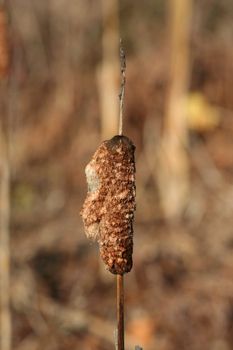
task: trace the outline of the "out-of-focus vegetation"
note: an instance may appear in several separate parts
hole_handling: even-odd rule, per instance
[[[102,350],[114,348],[115,308],[115,278],[103,270],[96,246],[86,241],[79,213],[86,191],[84,168],[93,153],[102,140],[102,136],[115,131],[105,128],[103,116],[107,109],[111,112],[111,99],[118,98],[119,74],[116,53],[118,37],[122,36],[127,56],[127,80],[124,125],[124,133],[134,141],[137,149],[137,211],[135,225],[134,268],[126,278],[126,337],[127,349],[132,349],[137,342],[147,350],[233,350],[233,104],[232,87],[233,65],[233,2],[229,0],[193,0],[188,38],[187,79],[182,111],[186,142],[181,147],[188,165],[183,169],[188,180],[188,191],[178,213],[171,217],[167,215],[161,199],[161,147],[167,126],[166,122],[168,101],[171,84],[170,68],[172,55],[169,1],[115,1],[12,0],[7,2],[11,43],[11,71],[8,83],[1,81],[1,120],[4,124],[8,117],[10,136],[11,206],[10,247],[11,260],[10,289],[12,320],[12,349],[17,350],[50,350],[85,349]],[[177,162],[178,154],[174,153],[171,166]],[[169,135],[176,135],[176,128],[170,127]],[[115,106],[110,118],[115,118],[117,111]],[[108,16],[102,9],[109,6]],[[110,3],[115,4],[115,12],[111,10]],[[163,167],[170,166],[163,158]],[[117,33],[111,38],[113,28]],[[179,114],[174,120],[179,123]]]

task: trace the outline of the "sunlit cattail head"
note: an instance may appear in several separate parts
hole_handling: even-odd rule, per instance
[[[133,223],[135,207],[135,170],[134,153],[135,147],[131,141],[125,136],[116,136],[111,139],[102,143],[95,153],[91,161],[86,168],[86,173],[88,185],[88,193],[81,213],[84,223],[86,233],[88,237],[98,241],[100,249],[100,254],[108,270],[115,274],[122,274],[130,271],[132,267],[133,237]]]

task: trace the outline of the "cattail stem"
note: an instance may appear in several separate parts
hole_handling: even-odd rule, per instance
[[[122,274],[123,275],[118,274],[117,277],[117,350],[124,350],[124,275]]]
[[[122,40],[120,40],[120,60],[121,78],[121,86],[119,96],[120,104],[119,123],[119,135],[122,135],[123,133],[123,118],[124,100],[125,93],[126,75],[126,58],[124,50],[122,43]]]

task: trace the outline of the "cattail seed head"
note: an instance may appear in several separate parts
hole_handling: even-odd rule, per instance
[[[136,207],[135,202],[136,189],[135,184],[135,170],[134,153],[135,147],[131,141],[125,136],[116,136],[111,139],[102,143],[95,153],[91,161],[86,168],[86,174],[88,185],[88,193],[81,212],[87,237],[98,241],[100,249],[100,254],[108,270],[115,274],[123,274],[130,271],[132,267],[133,237],[133,226],[134,212]]]

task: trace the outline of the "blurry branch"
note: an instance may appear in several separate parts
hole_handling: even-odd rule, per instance
[[[169,24],[170,52],[170,79],[169,88],[163,134],[159,154],[158,181],[162,208],[167,219],[179,219],[182,213],[187,201],[189,189],[189,171],[188,158],[186,153],[187,137],[187,131],[185,110],[185,106],[188,88],[190,67],[189,66],[189,45],[190,29],[192,0],[169,0],[169,14],[168,18]]]
[[[2,6],[0,9],[0,79],[6,78],[0,82],[1,101],[0,130],[0,346],[1,350],[10,350],[12,337],[10,303],[10,176],[9,153],[9,138],[8,117],[6,112],[7,108],[6,109],[8,90],[9,58],[9,44],[7,15],[5,10]]]
[[[5,10],[1,3],[0,4],[0,79],[6,78],[9,72],[9,62],[10,64],[9,55],[9,47],[8,28],[8,24],[7,15]]]
[[[119,110],[117,97],[118,93],[119,69],[118,51],[119,43],[119,31],[118,8],[118,0],[102,0],[103,35],[102,36],[102,65],[98,72],[99,91],[101,112],[101,139],[108,139],[117,134],[119,115]]]
[[[0,328],[0,340],[1,350],[11,350],[11,326],[10,303],[10,244],[9,239],[10,233],[9,229],[10,213],[10,180],[9,157],[8,151],[9,151],[8,143],[8,139],[6,134],[3,129],[2,117],[1,115],[0,134]]]

